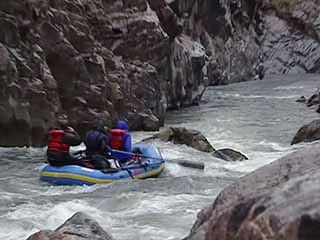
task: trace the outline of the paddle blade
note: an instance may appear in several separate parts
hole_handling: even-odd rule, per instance
[[[166,159],[167,162],[175,163],[185,167],[200,169],[204,170],[205,166],[203,162],[199,162],[187,160],[181,159]]]

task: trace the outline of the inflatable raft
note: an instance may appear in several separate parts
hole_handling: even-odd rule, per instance
[[[134,148],[138,148],[143,156],[149,156],[142,159],[141,163],[135,163],[130,165],[124,166],[120,169],[113,170],[109,172],[103,172],[99,170],[87,168],[75,165],[69,165],[61,167],[57,167],[46,165],[41,171],[40,176],[40,180],[53,184],[58,185],[83,185],[104,184],[108,184],[117,181],[122,180],[126,180],[143,179],[157,176],[162,172],[164,168],[165,162],[162,158],[161,154],[158,149],[154,146],[150,144],[137,144],[132,147]]]

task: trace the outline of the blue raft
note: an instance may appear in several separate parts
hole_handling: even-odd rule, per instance
[[[137,148],[141,150],[141,154],[148,157],[142,159],[144,166],[140,164],[133,164],[123,167],[118,171],[107,173],[103,173],[102,171],[83,167],[74,165],[69,165],[61,167],[57,167],[46,165],[41,171],[40,176],[40,180],[48,182],[52,184],[59,185],[84,185],[103,184],[107,184],[111,183],[115,181],[124,180],[143,179],[158,176],[162,172],[164,168],[165,162],[162,158],[161,154],[158,149],[154,146],[150,144],[135,144],[132,148]]]

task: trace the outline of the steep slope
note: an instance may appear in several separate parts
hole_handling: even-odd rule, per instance
[[[320,71],[319,28],[320,30],[319,7],[316,0],[254,0],[85,0],[10,0],[0,0],[0,80],[2,86],[0,92],[0,146],[42,145],[45,141],[45,136],[48,129],[62,124],[70,124],[83,133],[93,124],[99,120],[109,125],[118,117],[129,119],[131,129],[157,130],[163,123],[166,110],[198,104],[206,86],[258,79],[262,79],[265,74],[316,73]]]

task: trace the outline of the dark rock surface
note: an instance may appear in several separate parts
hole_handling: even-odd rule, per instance
[[[163,141],[170,141],[176,144],[184,144],[188,146],[192,147],[200,151],[207,152],[214,152],[215,150],[209,142],[202,133],[196,130],[183,128],[174,127],[170,127],[163,130],[151,137],[143,140],[144,141],[148,141],[156,139],[159,139]]]
[[[213,155],[211,156],[222,159],[226,161],[239,161],[248,160],[248,157],[247,157],[243,154],[240,152],[236,151],[232,149],[227,148],[225,149],[221,149],[217,150],[211,154]]]
[[[63,224],[54,231],[46,230],[42,230],[30,236],[27,240],[56,240],[60,239],[67,240],[86,240],[84,239],[91,240],[113,240],[114,238],[102,229],[98,223],[85,214],[81,212],[77,212],[69,219]]]
[[[289,240],[298,239],[318,239],[320,236],[320,230],[319,226],[320,222],[319,194],[320,160],[320,144],[317,143],[306,147],[298,151],[288,155],[243,177],[239,182],[229,186],[221,192],[215,202],[209,207],[198,214],[198,218],[186,240],[210,240],[217,239],[221,240],[242,239],[250,240],[269,239],[285,239]]]
[[[307,101],[305,97],[303,96],[300,97],[300,98],[296,100],[296,102],[305,103]]]
[[[294,137],[291,143],[292,144],[296,144],[302,142],[310,142],[318,140],[320,140],[320,120],[315,120],[310,123],[305,125],[300,128]]]
[[[208,84],[215,85],[261,78],[267,73],[318,73],[320,69],[319,24],[319,5],[316,0],[297,0],[288,2],[284,0],[260,1],[236,0],[229,1],[205,0],[137,0],[133,1],[69,0],[54,1],[46,0],[0,0],[0,79],[2,86],[0,90],[0,146],[41,145],[45,143],[47,130],[62,121],[70,124],[82,134],[99,118],[109,125],[119,117],[129,119],[131,129],[155,130],[163,125],[166,109],[174,109],[200,103],[201,96]]]

